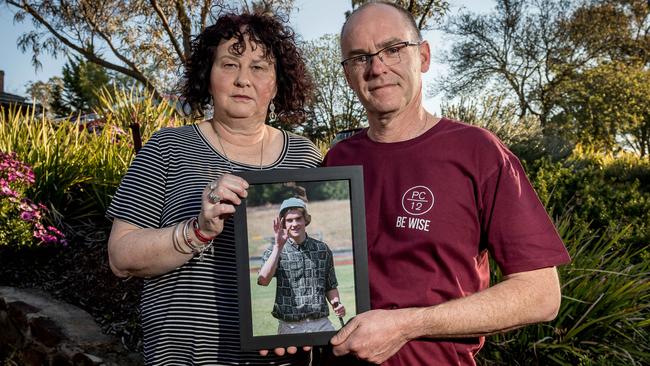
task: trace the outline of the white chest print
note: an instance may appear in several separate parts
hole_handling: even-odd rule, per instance
[[[431,190],[425,186],[415,186],[410,188],[403,194],[401,202],[403,210],[411,216],[398,216],[396,222],[396,228],[403,228],[424,231],[428,232],[430,227],[430,220],[416,217],[412,217],[422,215],[430,211],[434,204],[434,196]]]

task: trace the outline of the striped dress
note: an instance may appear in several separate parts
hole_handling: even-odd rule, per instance
[[[145,364],[150,365],[308,365],[308,355],[302,351],[293,356],[278,357],[274,356],[261,357],[257,352],[240,352],[239,347],[239,322],[234,232],[232,219],[228,219],[214,246],[214,256],[207,250],[201,263],[196,257],[179,268],[168,273],[145,280],[141,298],[141,320],[144,334],[143,349]],[[107,212],[108,217],[119,219],[142,228],[163,228],[200,214],[202,189],[219,176],[230,171],[230,166],[226,158],[213,148],[196,125],[168,128],[156,132],[138,154],[123,179]],[[311,142],[294,134],[284,132],[284,147],[278,160],[262,169],[287,169],[317,167],[321,161],[321,154]],[[256,170],[260,167],[232,162],[235,171]]]

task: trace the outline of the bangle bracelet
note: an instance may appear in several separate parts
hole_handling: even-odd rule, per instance
[[[202,243],[202,245],[198,245],[194,243],[191,239],[189,235],[189,228],[192,224],[191,220],[196,220],[196,218],[192,218],[184,222],[183,229],[183,235],[185,240],[185,245],[190,248],[192,253],[196,256],[198,253],[198,259],[202,262],[204,258],[204,254],[207,249],[211,249],[211,254],[214,255],[214,249],[213,245],[214,241],[212,240],[206,243]]]
[[[183,229],[183,233],[184,243],[194,254],[198,254],[200,250],[204,245],[198,245],[193,242],[189,234],[189,228],[191,224],[191,219],[184,221]]]
[[[174,230],[172,234],[172,242],[174,249],[178,252],[182,254],[193,254],[190,250],[190,252],[183,250],[180,243],[178,238],[180,230],[181,222],[180,222],[175,225]]]
[[[178,222],[175,226],[172,235],[172,240],[173,248],[178,252],[182,254],[191,254],[195,256],[198,255],[199,261],[203,261],[204,254],[209,248],[212,255],[214,255],[214,241],[212,240],[207,243],[203,243],[203,245],[198,245],[193,242],[189,235],[189,227],[193,224],[189,221],[193,219]],[[183,244],[188,249],[184,249],[182,244]],[[178,239],[180,235],[181,239]]]
[[[195,236],[203,243],[208,243],[213,240],[215,239],[216,235],[211,237],[208,237],[202,234],[200,228],[199,229],[198,219],[195,217],[191,219],[192,221],[192,225]]]

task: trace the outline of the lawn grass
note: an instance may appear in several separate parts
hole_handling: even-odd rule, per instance
[[[250,276],[252,317],[253,323],[253,335],[256,336],[277,334],[278,322],[271,314],[275,298],[276,284],[275,277],[267,287],[257,285],[257,272],[252,272]],[[337,279],[339,284],[338,288],[341,300],[346,308],[346,315],[343,320],[346,322],[353,317],[356,313],[353,266],[352,264],[336,264],[336,257],[335,259],[335,266]],[[337,330],[341,328],[340,322],[330,307],[330,314],[329,319]]]

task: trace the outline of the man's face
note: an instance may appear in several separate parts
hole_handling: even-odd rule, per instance
[[[289,209],[285,215],[284,220],[285,229],[286,229],[289,237],[293,239],[297,243],[301,243],[305,238],[305,219],[303,214],[300,210],[294,209]]]
[[[421,73],[427,71],[429,66],[429,51],[427,43],[420,46],[410,46],[399,50],[399,62],[388,67],[376,56],[372,57],[365,67],[352,67],[348,64],[344,68],[347,81],[349,85],[355,92],[370,115],[380,114],[400,113],[410,106],[421,102],[421,90],[422,86]],[[344,30],[341,43],[343,59],[364,54],[371,54],[394,44],[405,41],[418,42],[417,36],[409,26],[406,19],[395,9],[389,6],[378,4],[365,8],[350,19]]]

